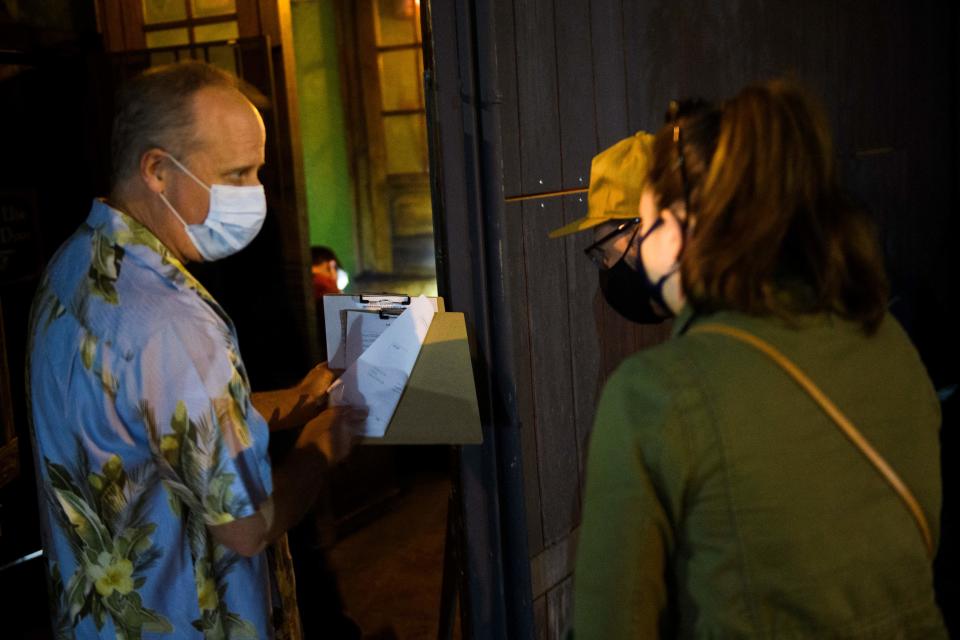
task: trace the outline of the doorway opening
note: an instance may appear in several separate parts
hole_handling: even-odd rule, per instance
[[[322,246],[332,249],[350,278],[346,291],[437,295],[424,92],[420,4],[418,0],[362,0],[355,2],[322,2],[306,0],[292,3],[292,16],[311,247]]]
[[[324,285],[315,277],[315,294],[335,288],[351,294],[378,293],[437,296],[437,285],[424,87],[423,34],[420,0],[302,0],[291,3],[310,245],[316,267],[329,284],[338,267],[350,278],[344,286]],[[368,633],[385,633],[381,637],[415,638],[436,636],[440,617],[450,473],[450,446],[367,446],[356,448],[333,474],[329,509],[330,561],[338,580],[346,612]]]

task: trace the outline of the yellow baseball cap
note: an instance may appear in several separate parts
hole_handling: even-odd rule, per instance
[[[592,160],[588,196],[588,212],[586,216],[550,232],[549,237],[555,238],[592,228],[609,220],[636,218],[639,214],[639,205],[641,193],[646,183],[653,156],[653,135],[643,130],[620,141],[596,155]]]

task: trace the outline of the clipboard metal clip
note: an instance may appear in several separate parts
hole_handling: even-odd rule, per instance
[[[378,312],[380,319],[385,320],[393,319],[397,317],[403,313],[404,309],[400,307],[385,307],[378,310]]]
[[[411,298],[409,295],[395,294],[362,294],[358,296],[360,304],[384,304],[408,306],[411,302]]]

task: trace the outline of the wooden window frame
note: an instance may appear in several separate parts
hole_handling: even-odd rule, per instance
[[[192,0],[183,0],[185,8],[186,18],[181,20],[159,22],[147,24],[143,21],[144,38],[148,33],[167,30],[187,28],[188,37],[188,45],[194,45],[198,44],[195,37],[195,27],[232,22],[237,22],[239,32],[239,11],[212,16],[196,17],[193,14]],[[137,3],[142,16],[142,1]]]
[[[391,213],[390,196],[392,183],[422,176],[429,183],[429,157],[424,159],[425,172],[389,174],[385,132],[385,119],[393,116],[421,114],[425,128],[426,112],[422,68],[417,70],[416,76],[420,91],[420,109],[383,109],[378,56],[393,51],[416,50],[423,52],[423,37],[419,29],[419,16],[411,17],[418,40],[410,43],[378,45],[375,27],[377,0],[336,0],[334,8],[337,21],[337,46],[340,53],[340,77],[348,139],[347,143],[351,175],[355,193],[358,272],[370,274],[394,274],[394,224]],[[428,146],[424,144],[423,153],[428,154]]]
[[[193,45],[193,26],[201,26],[236,19],[238,26],[238,33],[241,38],[267,34],[273,43],[281,42],[281,26],[282,12],[276,0],[236,0],[236,13],[219,16],[196,18],[191,21],[175,21],[145,25],[142,2],[138,0],[96,0],[98,28],[103,35],[107,51],[125,51],[146,49],[146,33],[150,30],[160,30],[168,28],[188,27],[189,38]],[[187,2],[188,18],[193,10]],[[289,11],[289,1],[286,6]]]

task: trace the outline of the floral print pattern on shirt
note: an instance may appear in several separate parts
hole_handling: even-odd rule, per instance
[[[213,298],[145,227],[102,201],[95,201],[86,223],[63,245],[48,267],[35,298],[30,327],[28,379],[39,487],[44,500],[42,516],[55,631],[60,638],[263,638],[272,636],[270,583],[264,554],[247,559],[215,542],[208,528],[251,515],[272,492],[266,422],[253,408],[233,325]]]

